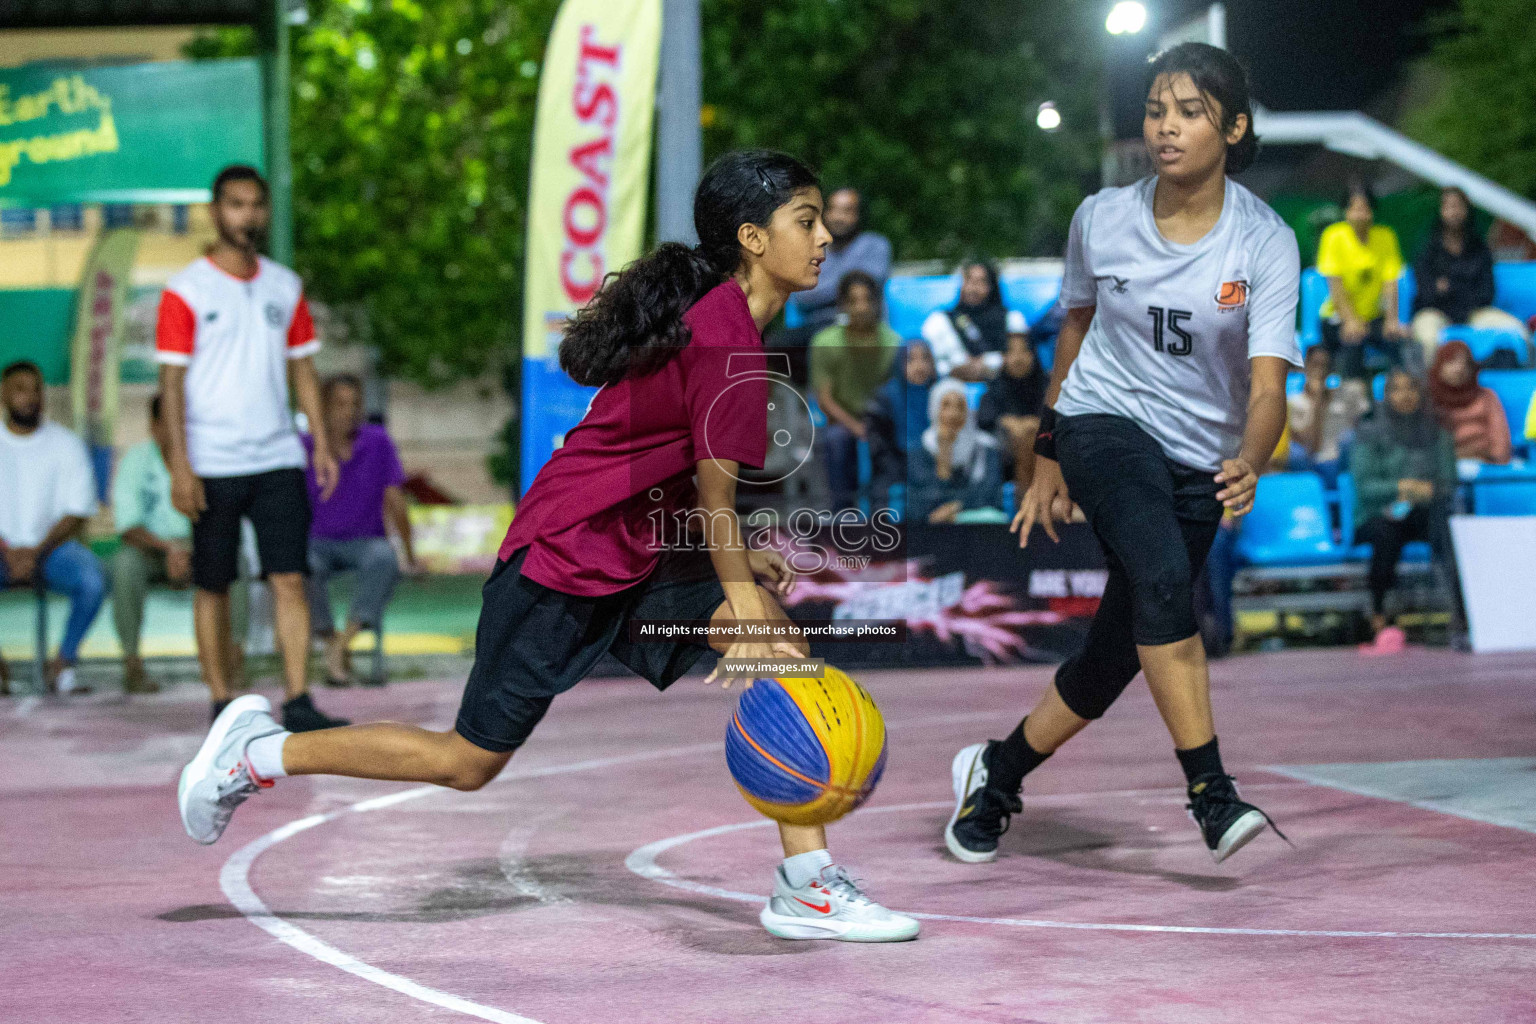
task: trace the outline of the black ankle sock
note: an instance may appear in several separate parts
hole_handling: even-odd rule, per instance
[[[999,742],[991,749],[988,767],[988,787],[1014,794],[1020,790],[1024,777],[1047,759],[1050,755],[1036,751],[1028,743],[1024,736],[1024,720],[1003,740]]]
[[[1186,776],[1187,782],[1192,784],[1199,776],[1211,774],[1224,774],[1217,738],[1213,737],[1209,742],[1199,747],[1188,749],[1176,749],[1175,752]]]

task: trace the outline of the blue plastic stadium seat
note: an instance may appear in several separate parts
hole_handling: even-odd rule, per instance
[[[1388,374],[1384,372],[1378,373],[1373,377],[1371,391],[1374,402],[1379,403],[1385,401],[1386,391],[1386,386]]]
[[[1010,518],[1017,513],[1017,489],[1014,481],[1009,481],[1002,484],[1003,509]]]
[[[1061,281],[1057,276],[1004,276],[1000,282],[1005,304],[1010,308],[1023,312],[1028,322],[1033,325],[1053,306],[1060,293]]]
[[[1237,541],[1237,553],[1243,561],[1255,566],[1298,566],[1324,564],[1340,560],[1342,553],[1333,540],[1329,514],[1321,479],[1314,473],[1279,473],[1259,478],[1253,509],[1245,519]]]
[[[1442,333],[1441,344],[1455,339],[1466,343],[1474,359],[1484,363],[1498,350],[1506,350],[1515,355],[1519,361],[1524,362],[1527,348],[1523,337],[1513,332],[1484,328],[1475,328],[1465,325],[1451,325]]]
[[[893,330],[904,339],[920,338],[922,323],[933,310],[952,306],[959,297],[959,280],[955,274],[936,276],[906,276],[892,277],[887,281],[885,291],[886,318]]]
[[[933,311],[951,307],[958,299],[960,282],[957,274],[920,276],[894,276],[887,281],[885,291],[886,320],[902,339],[919,338],[923,322]],[[1013,275],[1003,277],[1000,282],[1005,304],[1010,308],[1023,312],[1028,323],[1035,324],[1049,311],[1059,294],[1061,281],[1058,275]]]
[[[1536,262],[1525,261],[1497,262],[1494,267],[1494,274],[1496,291],[1495,302],[1496,307],[1512,314],[1524,321],[1536,314]]]
[[[1536,370],[1485,370],[1479,376],[1479,382],[1494,391],[1499,397],[1507,418],[1516,450],[1520,449],[1524,442],[1523,431],[1533,394],[1536,390]]]
[[[1478,515],[1509,516],[1514,515],[1536,516],[1536,481],[1507,481],[1480,485],[1474,489],[1474,512]]]
[[[987,384],[983,382],[969,382],[965,384],[968,407],[972,410],[977,410],[980,401],[987,389]]]
[[[1301,371],[1290,371],[1287,376],[1286,385],[1286,392],[1288,396],[1302,393],[1305,385],[1305,374]],[[1338,373],[1329,374],[1325,382],[1328,389],[1336,389],[1342,385],[1342,378]]]

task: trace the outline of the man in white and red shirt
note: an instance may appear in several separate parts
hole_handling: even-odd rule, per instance
[[[234,654],[228,588],[236,580],[242,517],[253,522],[263,572],[271,588],[288,696],[283,712],[286,728],[295,732],[344,724],[316,710],[307,692],[307,661],[310,627],[304,585],[311,514],[304,473],[306,457],[289,409],[289,383],[300,407],[316,429],[322,423],[318,382],[312,359],[319,346],[299,277],[290,269],[258,255],[270,218],[267,183],[255,169],[237,165],[223,169],[213,183],[211,210],[219,241],[201,258],[172,277],[161,298],[156,339],[174,506],[193,521],[192,552],[195,626],[200,665],[211,692],[214,718],[230,699],[228,677]],[[314,467],[325,495],[335,486],[337,468],[321,430],[315,429]]]

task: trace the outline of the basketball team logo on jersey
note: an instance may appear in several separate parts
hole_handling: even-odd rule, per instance
[[[1246,280],[1236,280],[1223,283],[1217,296],[1216,301],[1219,313],[1239,309],[1246,305],[1250,286]]]

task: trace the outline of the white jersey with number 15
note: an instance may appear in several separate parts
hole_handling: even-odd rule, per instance
[[[1071,224],[1061,296],[1065,308],[1096,307],[1095,315],[1055,406],[1059,415],[1108,414],[1130,418],[1153,436],[1173,461],[1214,472],[1240,449],[1251,382],[1250,358],[1271,355],[1301,365],[1295,329],[1300,273],[1297,239],[1288,225],[1248,189],[1227,178],[1222,212],[1215,226],[1195,244],[1183,245],[1165,239],[1155,225],[1152,206],[1156,177],[1149,177],[1133,185],[1104,190],[1082,202]]]

